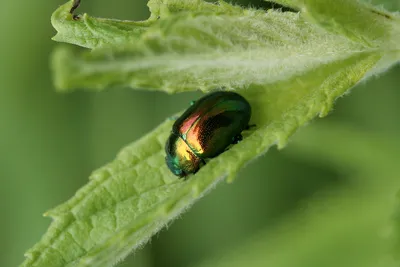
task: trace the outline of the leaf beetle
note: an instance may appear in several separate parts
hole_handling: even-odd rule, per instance
[[[215,157],[225,151],[229,145],[237,143],[242,140],[241,132],[249,128],[249,123],[251,116],[251,106],[245,98],[235,92],[227,91],[217,91],[208,94],[196,101],[177,119],[173,125],[171,133],[166,143],[165,149],[166,155],[165,159],[168,167],[175,176],[184,177],[192,173],[196,173],[205,162],[205,159]]]

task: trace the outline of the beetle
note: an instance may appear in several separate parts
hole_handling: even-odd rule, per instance
[[[196,101],[177,119],[173,125],[172,130],[165,147],[166,156],[165,160],[168,167],[175,176],[184,177],[192,173],[196,173],[205,163],[205,159],[212,158],[217,156],[226,150],[229,145],[237,143],[242,140],[241,132],[250,128],[249,123],[251,116],[251,106],[245,98],[235,92],[229,91],[217,91],[208,94]]]

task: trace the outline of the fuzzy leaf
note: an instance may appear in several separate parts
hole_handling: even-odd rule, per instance
[[[195,202],[216,184],[227,176],[227,181],[232,181],[238,170],[250,161],[264,153],[274,144],[282,148],[297,129],[318,115],[323,116],[329,112],[336,98],[342,95],[367,75],[390,65],[398,60],[399,52],[384,45],[372,47],[336,32],[329,32],[320,27],[305,20],[302,14],[287,12],[245,9],[222,2],[218,5],[206,3],[199,0],[149,0],[152,15],[148,21],[132,22],[98,19],[85,15],[74,21],[69,13],[72,1],[57,10],[51,19],[58,32],[56,40],[92,48],[93,52],[76,54],[67,48],[60,48],[55,52],[52,65],[55,72],[55,82],[59,89],[68,90],[78,87],[87,87],[100,89],[114,85],[122,85],[175,92],[199,89],[208,90],[219,87],[239,89],[241,94],[249,100],[253,110],[252,121],[258,127],[244,133],[244,140],[216,158],[210,160],[201,170],[186,181],[174,177],[167,168],[164,161],[164,146],[173,122],[168,120],[141,139],[123,149],[114,161],[92,174],[89,183],[77,192],[72,199],[45,214],[54,218],[51,226],[40,242],[27,252],[27,258],[22,266],[110,266],[144,243],[156,232]]]
[[[199,0],[179,1],[181,0],[149,0],[148,5],[151,12],[150,18],[145,21],[133,21],[98,18],[94,18],[86,14],[80,15],[78,20],[74,19],[70,11],[74,0],[71,0],[57,9],[53,14],[51,18],[51,22],[57,33],[53,38],[54,41],[69,43],[92,49],[110,45],[125,45],[128,43],[134,43],[141,37],[139,36],[151,27],[158,20],[175,13],[179,13],[183,11],[198,12],[200,11],[213,14],[225,13],[228,14],[242,14],[246,12],[244,9],[227,4],[221,1],[220,5],[216,5]]]
[[[363,44],[369,47],[380,47],[389,50],[394,49],[399,50],[400,34],[400,27],[399,29],[400,18],[398,14],[388,12],[382,9],[378,9],[375,7],[363,2],[354,0],[330,0],[326,1],[312,0],[276,0],[275,2],[301,10],[304,15],[313,22],[332,32],[335,32],[345,36],[350,39]]]
[[[54,221],[41,241],[27,253],[28,258],[23,266],[108,266],[127,255],[131,251],[146,242],[149,237],[187,208],[223,178],[232,179],[240,168],[251,160],[266,152],[271,145],[276,143],[283,148],[289,136],[301,126],[319,114],[325,115],[330,109],[335,99],[355,84],[380,58],[379,54],[360,54],[349,59],[324,66],[315,72],[271,85],[268,91],[261,87],[241,92],[250,102],[254,110],[252,122],[258,125],[256,129],[247,133],[243,141],[233,147],[228,151],[213,159],[197,173],[185,181],[174,178],[165,165],[163,147],[173,122],[166,121],[148,135],[124,149],[112,163],[93,173],[90,183],[84,187],[68,202],[47,213]]]
[[[203,3],[199,1],[175,1],[150,1],[149,4],[160,19],[156,21],[150,18],[153,24],[139,35],[132,34],[132,40],[127,40],[121,46],[119,38],[111,38],[118,47],[99,48],[98,44],[106,43],[102,35],[97,39],[81,40],[81,46],[92,42],[91,48],[95,48],[93,52],[74,53],[71,49],[64,47],[57,49],[53,56],[53,65],[56,88],[61,91],[68,91],[78,88],[83,88],[99,90],[117,85],[128,86],[134,89],[142,88],[165,91],[169,93],[202,89],[206,91],[222,87],[229,89],[244,89],[253,85],[262,86],[297,76],[302,73],[314,71],[326,64],[346,59],[360,53],[373,53],[377,51],[395,54],[384,62],[382,68],[386,68],[400,58],[399,49],[388,48],[393,40],[397,41],[398,36],[385,40],[390,30],[382,28],[381,37],[378,41],[386,45],[375,47],[368,46],[364,41],[352,40],[344,36],[326,31],[315,25],[308,23],[299,13],[249,9],[245,10],[222,2],[219,6],[205,3],[197,10],[193,11],[193,3]],[[97,20],[85,15],[76,24],[86,26],[88,20]],[[69,26],[65,28],[58,28],[59,32],[57,36],[70,31]],[[87,35],[101,30],[86,27]],[[79,42],[74,38],[62,40],[74,43]],[[53,21],[63,21],[63,17],[56,16]],[[64,6],[59,9],[67,11],[69,6]],[[116,32],[107,34],[113,36],[119,34]],[[156,9],[156,3],[162,7]],[[177,13],[179,9],[186,11]]]
[[[112,44],[113,45],[133,41],[152,24],[152,20],[140,22],[116,20],[99,18],[93,18],[85,14],[80,16],[79,20],[75,20],[70,12],[73,1],[69,1],[69,2],[59,7],[53,14],[51,18],[51,22],[53,26],[58,32],[53,38],[54,41],[62,42],[66,42],[88,48],[94,48]]]

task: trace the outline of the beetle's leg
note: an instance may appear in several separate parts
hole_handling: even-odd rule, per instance
[[[180,180],[181,179],[187,180],[188,178],[187,179],[188,174],[184,172],[182,172],[179,176]]]
[[[232,138],[232,144],[236,144],[243,140],[243,136],[240,134],[236,135],[236,136]]]
[[[206,165],[206,161],[203,159],[201,159],[202,164],[205,165]]]
[[[75,10],[79,7],[81,0],[74,0],[72,8],[70,10],[70,14],[74,15],[73,16],[74,21],[75,20],[79,18],[78,15],[75,15],[73,14]]]
[[[246,130],[248,130],[254,127],[256,127],[256,124],[250,124],[252,125],[247,125],[245,129]]]
[[[70,12],[71,14],[79,7],[81,0],[74,0],[72,8],[71,7]]]

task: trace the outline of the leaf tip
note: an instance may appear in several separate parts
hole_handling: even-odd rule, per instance
[[[65,20],[73,20],[73,16],[70,12],[71,9],[73,5],[74,0],[70,0],[70,1],[64,4],[59,7],[52,13],[51,18],[51,23],[54,28],[58,31],[59,31],[61,25],[62,26],[63,25]]]
[[[322,107],[320,112],[318,116],[321,118],[325,117],[329,114],[333,107],[333,101],[332,104],[327,104]]]
[[[237,171],[233,171],[231,172],[227,175],[227,176],[225,180],[227,184],[231,184],[233,183],[237,176],[236,173],[237,175]]]
[[[50,39],[53,41],[58,42],[62,42],[62,38],[59,33],[55,33],[57,34],[55,35]]]
[[[60,205],[43,213],[43,214],[44,217],[48,217],[54,220],[58,219],[59,218],[64,214],[64,215],[68,213],[68,211],[65,207],[64,205]]]
[[[289,136],[293,134],[294,132],[295,131],[291,132],[288,136],[282,136],[277,140],[276,145],[278,150],[282,150],[287,144],[289,139]]]
[[[54,210],[50,210],[45,212],[41,215],[44,217],[49,217],[53,219],[57,219],[55,218],[58,217],[53,211]]]

